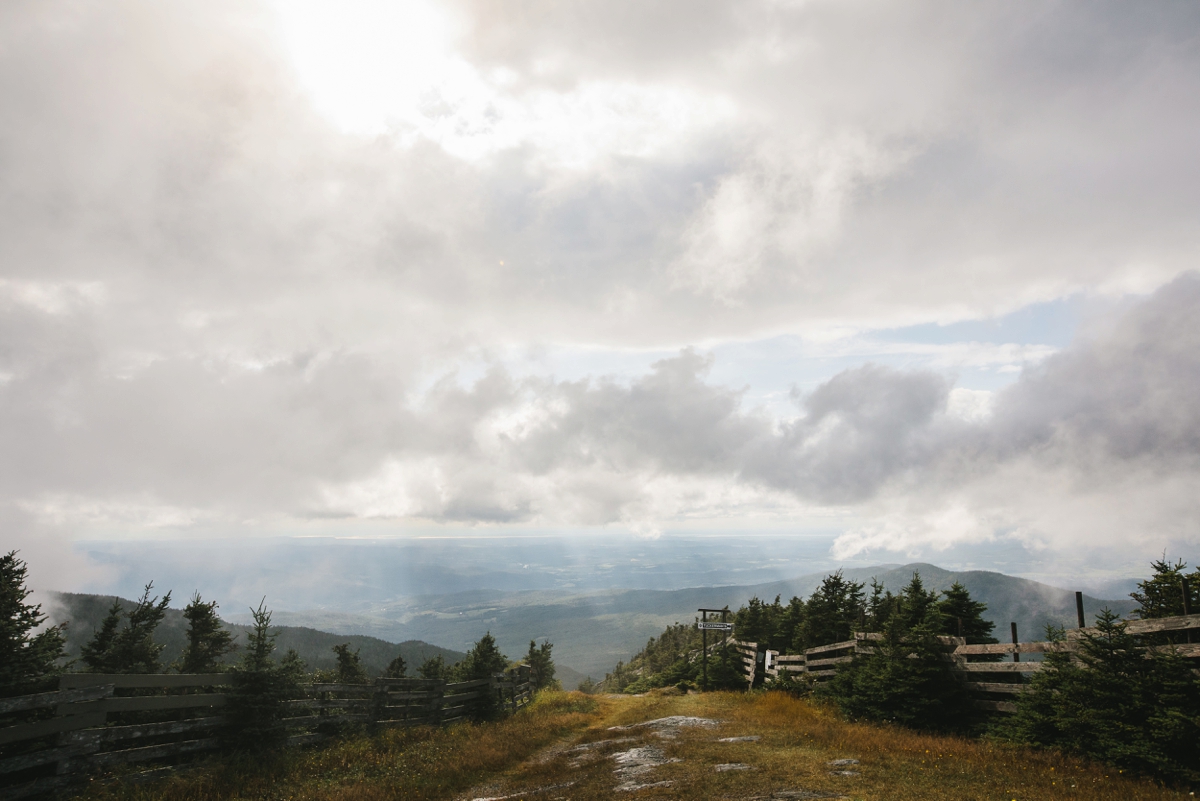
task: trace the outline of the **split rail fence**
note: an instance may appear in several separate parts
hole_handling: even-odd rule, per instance
[[[111,768],[131,763],[151,763],[152,768],[122,777],[130,781],[146,781],[173,772],[180,761],[221,748],[225,719],[220,714],[229,697],[232,676],[225,673],[197,675],[178,674],[142,675],[63,674],[57,691],[0,699],[0,798],[13,799],[52,793]],[[528,666],[519,666],[506,674],[460,683],[418,679],[377,679],[371,684],[303,684],[303,697],[287,702],[283,725],[289,746],[321,741],[346,724],[382,727],[450,724],[467,718],[476,704],[490,696],[499,708],[514,712],[532,701],[533,689]]]
[[[954,670],[974,695],[976,707],[1006,713],[1015,711],[1016,705],[1011,699],[1025,690],[1031,675],[1042,669],[1041,654],[1054,651],[1075,652],[1082,634],[1097,634],[1096,628],[1080,628],[1068,631],[1064,642],[1016,642],[1014,626],[1014,643],[969,644],[962,637],[939,637],[954,665]],[[801,654],[785,654],[761,648],[757,643],[732,640],[728,643],[741,655],[743,670],[749,686],[785,675],[804,677],[820,682],[832,678],[840,667],[852,661],[856,655],[873,653],[873,643],[882,639],[883,634],[856,632],[855,639],[809,649]],[[1186,633],[1189,638],[1200,639],[1193,632],[1200,630],[1200,613],[1166,618],[1124,621],[1127,633],[1137,635]],[[1184,657],[1200,659],[1200,644],[1189,643],[1149,647],[1174,647]],[[1038,655],[1035,661],[1021,661],[1021,654]],[[1011,655],[1011,661],[993,661]]]

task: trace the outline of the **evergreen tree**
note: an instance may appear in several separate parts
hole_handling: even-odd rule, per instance
[[[335,682],[345,684],[365,684],[370,681],[362,665],[360,655],[360,648],[350,652],[350,643],[332,646],[337,659],[337,665],[335,669]]]
[[[182,614],[188,623],[187,642],[177,665],[179,672],[191,674],[211,673],[220,670],[222,657],[236,649],[237,645],[233,643],[231,633],[225,629],[216,612],[218,605],[216,601],[204,603],[197,591]]]
[[[763,600],[753,596],[734,616],[734,628],[738,639],[744,642],[752,642],[766,647],[774,628],[770,607]]]
[[[941,615],[942,629],[940,633],[948,636],[962,636],[971,644],[994,643],[998,641],[991,635],[995,624],[981,617],[987,608],[986,604],[972,600],[966,587],[956,581],[945,593],[945,597],[936,604]],[[961,635],[958,630],[961,621]]]
[[[1172,646],[1143,650],[1116,615],[1106,609],[1098,615],[1094,633],[1086,633],[1077,641],[1076,660],[1065,650],[1048,654],[1045,667],[1033,676],[1028,690],[1017,698],[1017,713],[995,725],[995,733],[1001,738],[1020,743],[1059,748],[1075,754],[1172,781],[1200,781],[1200,679]],[[1060,630],[1049,635],[1061,642],[1064,637]]]
[[[865,609],[864,584],[846,580],[840,570],[825,578],[806,603],[804,620],[801,630],[800,641],[794,644],[796,651],[849,640],[854,630],[859,628]]]
[[[555,678],[555,668],[551,655],[553,645],[548,640],[539,647],[534,640],[531,640],[525,662],[530,668],[530,678],[535,690],[551,688],[558,684]]]
[[[461,662],[453,668],[452,675],[458,681],[468,681],[489,679],[505,670],[508,666],[508,659],[498,648],[494,639],[489,630],[472,648]],[[499,713],[500,709],[498,697],[485,686],[480,698],[470,703],[470,716],[477,720],[494,719]]]
[[[82,647],[81,658],[90,673],[110,674],[118,672],[115,659],[115,645],[122,618],[122,607],[119,599],[115,599],[102,622],[100,629],[95,631],[91,640]]]
[[[47,620],[47,616],[41,613],[41,606],[25,603],[31,591],[25,587],[27,564],[16,557],[16,550],[0,557],[0,697],[27,693],[45,689],[47,682],[62,671],[56,662],[64,656],[65,624],[49,627],[38,633],[32,633]]]
[[[404,678],[406,674],[407,665],[402,655],[398,654],[388,665],[383,675],[386,678]]]
[[[928,606],[926,620],[907,628],[903,616],[892,616],[885,627],[883,640],[874,643],[874,653],[857,656],[816,692],[820,695],[831,698],[849,718],[896,723],[915,729],[945,731],[966,728],[975,719],[970,697],[951,671],[952,663],[946,659],[946,649],[937,639],[941,618],[936,609]]]
[[[1183,560],[1178,560],[1174,565],[1163,559],[1153,561],[1154,574],[1150,579],[1138,583],[1139,591],[1132,592],[1129,596],[1139,604],[1138,616],[1143,619],[1150,619],[1182,615],[1184,611],[1183,602],[1182,583],[1187,566]],[[1200,567],[1189,576],[1189,605],[1194,614],[1200,611]]]
[[[489,678],[496,674],[504,672],[508,666],[509,659],[500,652],[493,637],[489,631],[478,641],[474,645],[463,660],[454,668],[455,676],[459,681],[466,681]]]
[[[270,631],[271,614],[261,602],[257,609],[252,609],[253,624],[241,662],[231,670],[233,680],[226,707],[227,743],[230,747],[245,751],[260,751],[279,746],[284,742],[287,733],[282,724],[286,702],[298,695],[297,676],[297,664],[302,665],[298,655],[287,664],[277,664],[272,657],[277,634]]]
[[[446,681],[449,677],[449,669],[446,665],[444,659],[441,654],[427,659],[418,667],[418,672],[421,678],[428,680],[437,680]]]
[[[82,650],[82,658],[89,671],[94,673],[143,674],[159,673],[163,670],[160,658],[164,646],[155,642],[153,636],[156,629],[163,619],[170,600],[170,591],[162,599],[149,597],[153,585],[152,581],[146,586],[142,597],[126,615],[122,626],[122,608],[119,600],[115,600],[100,628]]]
[[[910,630],[922,625],[929,625],[935,633],[940,633],[944,628],[941,612],[938,606],[939,593],[934,590],[926,591],[918,572],[914,572],[912,579],[901,591],[898,598],[898,606],[895,614],[899,616],[901,629]]]

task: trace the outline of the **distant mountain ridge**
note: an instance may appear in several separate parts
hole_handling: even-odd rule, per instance
[[[358,634],[336,634],[301,626],[272,625],[272,631],[279,632],[276,640],[277,656],[294,647],[311,669],[331,669],[337,663],[331,647],[347,642],[360,651],[360,658],[369,675],[380,675],[391,661],[399,654],[406,660],[409,675],[414,675],[417,667],[427,659],[441,655],[448,664],[458,663],[466,654],[417,640],[395,643],[371,636]],[[90,639],[117,596],[70,593],[47,593],[52,601],[47,606],[53,623],[68,621],[66,650],[70,658],[78,658],[83,645]],[[186,642],[187,624],[180,609],[167,609],[163,620],[155,633],[155,641],[165,646],[161,658],[165,666],[179,657]],[[244,646],[248,625],[223,621],[233,634],[235,642]],[[132,600],[120,599],[124,608],[129,611],[136,603]],[[240,652],[234,652],[228,661],[236,660]]]
[[[786,601],[795,595],[807,598],[829,572],[823,571],[781,581],[739,586],[704,587],[673,590],[614,590],[578,593],[562,590],[512,592],[485,590],[406,598],[353,613],[318,610],[278,613],[278,619],[284,623],[395,640],[417,639],[465,649],[485,631],[490,631],[506,654],[523,653],[530,639],[553,641],[555,661],[598,679],[619,660],[627,660],[671,623],[691,621],[700,607],[736,609],[754,596],[770,601],[778,594]],[[874,577],[895,593],[918,571],[928,588],[944,590],[957,580],[989,608],[984,616],[996,624],[997,637],[1006,639],[1010,622],[1017,622],[1021,640],[1040,639],[1047,624],[1073,627],[1077,624],[1073,591],[990,571],[951,571],[926,563],[843,569],[846,578],[867,583]],[[1085,595],[1085,609],[1090,621],[1105,606],[1124,616],[1137,607],[1132,600],[1104,600]]]

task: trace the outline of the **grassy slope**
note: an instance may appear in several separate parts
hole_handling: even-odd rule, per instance
[[[1168,790],[1060,755],[953,738],[928,736],[888,727],[846,723],[830,710],[777,693],[711,695],[590,698],[576,694],[544,694],[530,709],[497,724],[430,731],[391,732],[377,739],[355,738],[318,750],[294,752],[274,762],[217,766],[205,772],[138,788],[95,786],[84,798],[93,801],[177,799],[193,801],[224,799],[301,799],[350,801],[384,799],[466,799],[483,796],[560,797],[581,801],[614,798],[612,751],[655,744],[680,761],[653,769],[642,781],[673,780],[673,786],[649,789],[620,797],[712,799],[764,797],[781,790],[831,792],[853,799],[960,801],[967,799],[1094,799],[1098,801],[1146,801],[1189,797],[1186,792]],[[718,729],[683,729],[676,739],[661,739],[645,729],[612,733],[607,728],[677,714],[709,717],[724,721]],[[606,741],[615,737],[632,737],[638,740],[594,749],[581,763],[563,747],[566,743]],[[830,776],[829,760],[859,758],[861,776]],[[733,762],[749,763],[751,771],[716,773],[714,765]],[[718,737],[761,734],[759,743],[718,743]],[[531,795],[534,790],[573,781],[572,786],[543,795]]]

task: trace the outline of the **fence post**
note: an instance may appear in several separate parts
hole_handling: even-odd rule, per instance
[[[1189,579],[1185,576],[1181,576],[1182,601],[1183,605],[1183,613],[1186,617],[1191,614],[1191,609],[1190,588]],[[1189,644],[1193,642],[1193,634],[1190,628],[1185,635]]]
[[[1080,590],[1075,593],[1076,601],[1076,606],[1078,622],[1078,627],[1082,629],[1086,627],[1086,621],[1083,603],[1083,594]]]
[[[1016,621],[1011,622],[1011,632],[1012,642],[1015,647],[1018,643],[1018,631]],[[1020,656],[1018,650],[1014,647],[1013,656],[1013,662],[1020,662]]]

